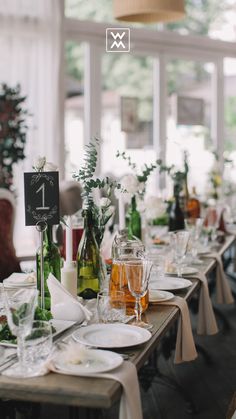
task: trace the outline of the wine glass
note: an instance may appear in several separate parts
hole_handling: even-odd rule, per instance
[[[34,288],[6,288],[3,281],[4,291],[4,301],[8,324],[13,335],[17,337],[17,347],[18,363],[5,371],[4,375],[15,377],[28,377],[31,375],[25,361],[25,338],[31,331],[35,309],[37,305],[38,295],[38,290]]]
[[[196,264],[202,264],[202,261],[197,257],[198,253],[198,245],[200,237],[202,232],[204,220],[203,218],[194,218],[196,219],[191,219],[185,220],[185,225],[187,230],[190,234],[189,241],[191,254],[191,263]]]
[[[175,255],[175,259],[177,267],[177,273],[178,277],[182,277],[182,263],[185,256],[190,235],[188,231],[182,230],[181,231],[177,231],[172,233],[171,236],[172,244],[174,249]]]
[[[141,300],[142,297],[145,296],[148,290],[148,286],[152,264],[150,260],[144,258],[142,259],[136,259],[130,260],[125,262],[125,267],[129,290],[133,297],[135,297],[135,311],[136,319],[134,325],[148,329],[152,328],[152,325],[146,323],[141,320],[142,309]]]

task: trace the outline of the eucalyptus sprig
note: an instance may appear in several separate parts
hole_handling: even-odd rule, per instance
[[[144,164],[144,167],[141,173],[135,173],[137,178],[138,182],[145,184],[147,182],[148,178],[153,171],[158,168],[159,168],[159,173],[168,172],[166,173],[170,174],[174,166],[168,166],[164,165],[161,159],[157,159],[154,163],[150,164],[151,165]],[[131,157],[126,154],[126,152],[121,152],[117,151],[116,156],[116,157],[121,158],[126,161],[127,161],[129,167],[136,172],[137,172],[137,167],[136,163],[132,162]],[[145,187],[141,193],[143,195],[145,192]]]
[[[95,176],[96,169],[97,165],[98,153],[98,148],[100,143],[98,138],[94,138],[89,144],[85,146],[84,164],[78,172],[73,174],[73,178],[81,182],[82,188],[83,188],[82,197],[86,199],[88,205],[93,205],[93,199],[92,194],[93,190],[97,188],[100,189],[105,188],[108,196],[110,195],[112,189],[116,188],[119,189],[121,188],[121,185],[115,181],[110,179],[109,177],[105,177],[101,179]]]

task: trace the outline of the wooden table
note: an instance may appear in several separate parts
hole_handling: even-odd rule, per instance
[[[121,388],[120,384],[112,380],[105,379],[76,377],[51,373],[46,376],[27,379],[14,379],[0,376],[0,398],[38,402],[72,406],[77,406],[95,408],[109,408],[121,397]],[[135,348],[129,349],[133,354],[131,360],[136,366],[138,370],[149,357],[157,347],[161,339],[167,332],[179,316],[179,309],[172,306],[162,306],[154,305],[149,307],[146,314],[148,321],[153,324],[152,337],[148,342]],[[188,301],[200,288],[200,282],[196,279],[191,279],[193,285],[186,290],[177,294],[183,297]],[[227,236],[225,242],[217,252],[222,256],[236,241],[235,236]],[[215,268],[216,264],[215,260],[206,258],[200,269],[207,275]]]

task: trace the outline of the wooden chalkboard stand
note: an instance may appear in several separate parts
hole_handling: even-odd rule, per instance
[[[44,276],[44,264],[43,245],[43,234],[45,230],[46,232],[47,227],[47,223],[44,221],[39,221],[38,223],[37,221],[36,228],[37,230],[40,234],[40,290],[41,294],[40,305],[41,309],[45,309],[45,295]]]

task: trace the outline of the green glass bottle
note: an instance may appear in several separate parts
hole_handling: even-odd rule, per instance
[[[79,246],[77,256],[77,291],[78,295],[86,299],[96,298],[97,294],[100,290],[100,277],[99,273],[100,265],[100,255],[98,245],[96,241],[93,226],[93,221],[92,212],[90,208],[84,209],[82,214],[84,218],[84,229],[82,237]]]
[[[61,258],[59,249],[57,245],[53,242],[52,235],[52,226],[48,226],[44,233],[43,245],[44,267],[44,290],[45,308],[49,310],[51,306],[51,302],[50,295],[47,285],[47,278],[51,272],[60,282],[61,276]],[[37,287],[40,293],[41,290],[40,275],[40,265],[41,267],[40,258],[40,248],[39,248],[36,255],[37,273]]]
[[[129,212],[128,223],[128,235],[130,239],[133,235],[134,236],[138,238],[141,239],[141,217],[136,205],[136,199],[135,194],[132,198]]]

